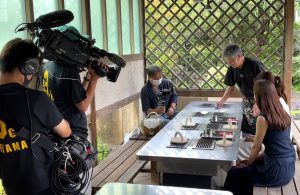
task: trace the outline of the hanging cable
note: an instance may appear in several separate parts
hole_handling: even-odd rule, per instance
[[[61,151],[58,153],[52,169],[51,177],[50,181],[51,183],[51,187],[54,193],[58,194],[71,194],[69,195],[79,194],[85,187],[89,185],[91,174],[88,172],[91,166],[90,162],[92,162],[94,157],[97,152],[94,148],[90,148],[90,146],[83,143],[82,140],[70,139],[64,142],[61,148]]]

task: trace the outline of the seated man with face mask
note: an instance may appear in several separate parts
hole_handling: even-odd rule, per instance
[[[168,123],[176,114],[175,109],[176,111],[177,99],[177,95],[172,82],[166,79],[162,78],[162,69],[157,66],[153,65],[146,68],[146,72],[148,77],[148,81],[141,90],[141,94],[142,108],[143,112],[147,115],[152,112],[155,112],[160,115],[160,117],[164,124]]]

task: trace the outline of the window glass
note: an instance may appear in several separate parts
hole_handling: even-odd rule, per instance
[[[75,27],[81,34],[82,32],[82,19],[81,4],[81,0],[66,0],[64,1],[65,9],[71,11],[73,13],[74,17],[74,19],[69,23],[66,25],[71,25]]]
[[[108,42],[108,51],[114,53],[119,53],[118,50],[118,32],[117,13],[117,7],[116,0],[108,0],[110,1],[106,1],[107,23]]]
[[[122,33],[123,51],[123,55],[129,54],[131,53],[130,38],[130,22],[129,5],[129,0],[122,0],[121,3],[121,9],[122,27]]]
[[[35,19],[39,17],[41,15],[47,14],[47,13],[55,11],[58,9],[57,2],[56,0],[33,0],[34,16]],[[20,2],[19,0],[18,2]],[[18,4],[17,2],[16,4]]]
[[[134,51],[135,55],[137,53],[141,53],[140,42],[140,23],[139,6],[139,0],[133,0],[133,11],[134,33]]]
[[[101,48],[103,48],[103,40],[102,15],[102,7],[101,0],[91,0],[91,15],[92,21],[91,19],[92,33],[92,39],[93,37],[96,41],[95,46]]]
[[[15,28],[20,24],[26,22],[25,6],[24,1],[14,0],[1,0],[0,7],[0,27],[1,25],[0,32],[1,36],[0,37],[0,48],[2,51],[2,47],[10,40],[17,37],[22,38],[27,38],[27,31],[17,32],[19,33],[14,33]]]

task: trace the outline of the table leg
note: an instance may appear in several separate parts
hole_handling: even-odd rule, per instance
[[[157,172],[157,162],[153,161],[151,161],[151,182],[152,184],[159,185],[160,183],[160,174],[161,173]]]

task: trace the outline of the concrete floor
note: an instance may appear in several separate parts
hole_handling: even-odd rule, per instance
[[[152,184],[151,181],[151,173],[149,172],[141,172],[134,178],[133,183],[140,184]],[[148,170],[152,169],[151,168],[150,162],[146,164],[144,168],[144,169]]]
[[[143,173],[139,173],[133,181],[133,183],[138,184],[152,184],[151,181],[151,173],[145,173],[141,172]]]
[[[212,180],[212,189],[221,190],[223,186],[227,174],[224,170],[220,170],[218,173],[218,175],[213,177]],[[136,184],[143,184],[154,185],[158,185],[156,184],[151,183],[151,173],[149,172],[141,172],[134,178],[133,183]],[[151,170],[151,167],[150,162],[146,164],[144,168],[146,170]]]

